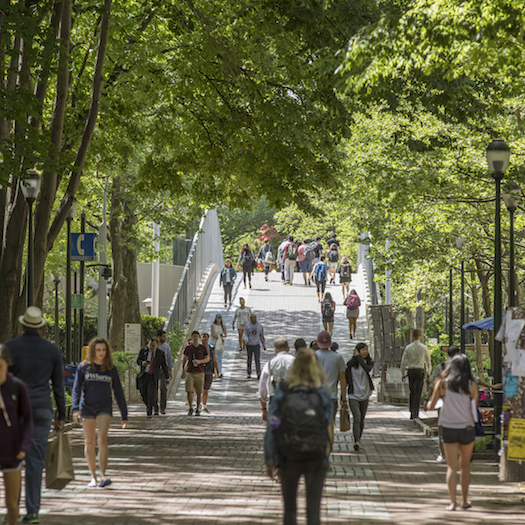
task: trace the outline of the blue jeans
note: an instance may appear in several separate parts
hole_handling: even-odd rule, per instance
[[[41,497],[41,488],[44,459],[48,443],[48,440],[52,418],[52,411],[47,409],[38,408],[33,410],[33,426],[34,424],[33,437],[29,451],[25,459],[26,463],[25,483],[26,497],[26,510],[28,515],[33,515],[38,516],[39,512]]]
[[[217,362],[219,373],[220,376],[222,373],[222,361],[224,350],[223,351],[217,352],[216,353]]]
[[[260,344],[250,346],[252,345],[246,345],[247,355],[247,374],[251,374],[252,368],[252,355],[255,359],[255,365],[257,374],[259,375],[261,371],[260,360]]]

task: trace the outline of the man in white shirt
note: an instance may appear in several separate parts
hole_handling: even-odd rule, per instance
[[[328,389],[331,393],[331,397],[334,403],[334,418],[329,427],[330,452],[332,448],[334,440],[334,421],[338,406],[338,383],[341,382],[341,401],[343,406],[348,410],[347,391],[347,384],[345,375],[346,365],[342,356],[338,353],[331,350],[332,343],[330,334],[326,331],[322,331],[318,333],[317,343],[319,348],[315,353],[318,359],[319,365],[323,368],[328,380]]]
[[[415,329],[412,334],[414,341],[405,347],[401,362],[401,372],[403,382],[408,375],[409,380],[410,398],[410,410],[411,414],[410,419],[418,418],[421,398],[425,375],[425,365],[427,379],[429,378],[431,369],[431,359],[428,347],[420,342],[422,334],[420,330]]]
[[[274,348],[276,356],[269,360],[264,366],[261,374],[257,396],[260,402],[262,411],[262,417],[265,422],[267,420],[268,410],[267,408],[276,388],[281,382],[286,380],[288,375],[288,371],[296,358],[289,353],[289,345],[285,338],[280,337],[274,340]]]

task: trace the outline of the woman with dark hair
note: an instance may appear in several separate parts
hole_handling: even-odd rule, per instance
[[[287,386],[283,387],[280,383],[272,399],[267,420],[267,428],[265,436],[265,459],[268,475],[274,479],[278,467],[284,503],[284,525],[297,524],[297,489],[300,477],[304,475],[306,491],[306,508],[308,525],[320,525],[320,506],[323,487],[328,465],[328,426],[333,417],[334,404],[326,387],[327,380],[324,372],[311,348],[300,348],[297,353],[294,362],[288,372]],[[309,429],[308,435],[302,438],[310,445],[299,450],[296,446],[285,446],[287,432],[292,433],[292,444],[298,438],[297,427],[293,422],[293,413],[300,413],[303,431]],[[302,408],[310,407],[304,412],[292,409],[298,400]],[[318,439],[311,439],[314,433]]]
[[[237,265],[237,270],[239,270],[242,263],[243,278],[244,288],[246,288],[246,277],[248,277],[249,286],[251,289],[251,277],[254,269],[255,257],[253,253],[250,248],[248,243],[244,243],[241,249]]]
[[[221,314],[217,314],[213,323],[210,328],[211,335],[210,342],[215,348],[216,357],[218,366],[219,376],[222,379],[222,368],[223,348],[224,340],[227,336],[226,328],[223,322]]]
[[[19,502],[21,487],[21,480],[23,461],[29,450],[33,434],[33,426],[31,408],[28,391],[26,384],[7,371],[12,362],[8,348],[0,343],[0,406],[2,414],[0,418],[0,470],[3,474],[5,487],[5,495],[7,510],[7,521],[8,525],[14,525],[18,522],[19,514]]]
[[[361,438],[364,427],[364,422],[370,397],[374,388],[370,373],[374,365],[373,361],[369,355],[366,343],[358,343],[355,348],[353,357],[348,362],[346,368],[345,375],[348,387],[348,395],[349,405],[353,418],[353,426],[354,450],[359,450],[361,446]]]
[[[350,339],[355,338],[357,319],[359,315],[359,308],[361,304],[361,301],[355,289],[352,289],[349,294],[345,299],[344,304],[346,307],[346,314],[349,324]]]
[[[219,286],[223,285],[224,289],[224,307],[227,307],[227,302],[229,298],[229,305],[232,306],[232,293],[233,285],[235,281],[237,274],[235,270],[232,265],[232,261],[229,259],[227,259],[223,268],[220,274]]]
[[[314,352],[319,349],[317,339],[313,339],[315,340],[312,340],[309,346],[311,348],[315,351]]]
[[[105,476],[109,455],[109,450],[107,437],[112,417],[112,388],[121,413],[123,430],[127,427],[127,406],[117,369],[114,365],[109,341],[101,337],[95,337],[89,342],[85,360],[78,365],[73,388],[72,402],[73,420],[78,424],[82,423],[85,437],[85,455],[92,478],[87,488],[110,486],[112,481]],[[96,473],[96,455],[95,446],[97,427],[98,429],[98,459],[101,478],[98,483]]]
[[[333,332],[333,328],[335,313],[335,303],[332,298],[331,293],[327,292],[324,297],[321,303],[321,307],[322,319],[324,330],[329,332],[331,336]]]
[[[468,492],[470,481],[470,464],[475,438],[475,422],[477,418],[476,404],[478,397],[478,388],[475,382],[467,356],[463,354],[458,354],[451,359],[435,385],[431,399],[427,404],[427,410],[433,410],[439,398],[443,398],[443,405],[439,414],[438,423],[442,428],[442,438],[447,464],[446,480],[451,503],[446,510],[456,510],[456,496],[458,461],[461,472],[460,479],[462,494],[462,508],[467,509],[471,507],[468,497]]]

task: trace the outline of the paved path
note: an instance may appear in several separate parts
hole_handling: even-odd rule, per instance
[[[110,476],[114,482],[108,489],[87,489],[89,474],[83,457],[81,429],[70,431],[77,479],[61,491],[43,490],[42,524],[99,524],[117,525],[176,524],[216,525],[237,524],[277,524],[282,522],[282,507],[279,486],[265,476],[262,449],[264,427],[255,393],[256,380],[245,380],[245,356],[236,351],[236,334],[228,334],[223,379],[215,382],[210,393],[210,416],[189,417],[182,388],[169,403],[167,415],[146,420],[144,406],[131,406],[129,429],[121,430],[116,422],[110,430]],[[364,451],[354,453],[350,433],[336,433],[331,470],[328,475],[322,505],[322,523],[327,524],[426,524],[523,523],[523,497],[516,484],[500,484],[497,479],[497,465],[492,462],[474,460],[471,493],[474,509],[446,513],[445,465],[435,462],[437,447],[432,439],[422,435],[404,408],[371,403],[363,439]],[[314,288],[301,285],[284,288],[275,274],[269,284],[258,274],[252,289],[236,288],[235,298],[242,294],[257,313],[266,329],[269,349],[274,337],[285,333],[291,342],[299,335],[312,340],[320,328],[319,309]],[[222,311],[230,329],[233,310],[223,306],[221,291],[215,282],[199,327],[208,329],[215,312]],[[347,359],[351,350],[343,308],[337,308],[335,339],[341,343],[341,351]],[[300,490],[300,524],[305,524],[304,493]],[[340,286],[330,286],[338,305],[342,302]],[[362,315],[357,335],[364,336],[364,319]]]

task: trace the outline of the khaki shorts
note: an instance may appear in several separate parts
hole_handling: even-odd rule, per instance
[[[195,392],[198,394],[202,394],[204,386],[204,373],[201,372],[197,373],[186,373],[186,380],[185,384],[186,388],[186,392]]]

